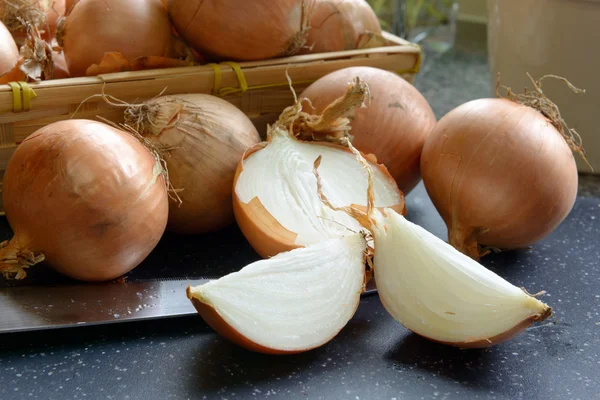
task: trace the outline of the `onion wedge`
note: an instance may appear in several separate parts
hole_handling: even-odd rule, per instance
[[[546,320],[552,313],[552,309],[522,289],[513,285],[429,232],[390,209],[386,209],[385,214],[375,211],[372,218],[375,222],[373,232],[376,249],[374,260],[375,277],[380,298],[387,311],[406,328],[431,340],[464,348],[486,347],[511,339],[534,322]]]
[[[310,350],[329,342],[345,326],[355,313],[367,280],[365,265],[367,253],[367,242],[363,233],[357,233],[338,239],[332,239],[307,247],[280,254],[267,260],[260,260],[222,278],[199,286],[187,288],[187,295],[199,313],[214,330],[234,343],[253,351],[270,354],[298,353]]]

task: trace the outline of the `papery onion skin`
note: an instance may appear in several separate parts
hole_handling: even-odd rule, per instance
[[[240,200],[235,190],[236,184],[243,169],[244,161],[253,154],[268,145],[268,141],[259,143],[247,151],[238,165],[234,179],[233,188],[233,207],[236,221],[245,237],[256,252],[263,258],[268,258],[284,252],[303,247],[295,242],[297,234],[286,229],[270,214],[257,197],[246,204]],[[401,201],[390,208],[401,214],[406,214],[406,210],[403,193],[398,191]],[[348,148],[325,142],[319,142],[318,145],[332,147],[350,153]],[[392,178],[383,164],[377,164],[378,168],[383,174]],[[359,205],[350,205],[354,208],[365,211],[366,207]]]
[[[312,7],[313,0],[258,0],[248,1],[226,0],[167,0],[167,6],[174,26],[180,35],[197,51],[220,59],[235,60],[261,60],[275,57],[295,54],[305,42],[308,24],[307,14]]]
[[[159,132],[147,132],[142,128],[141,133],[158,147],[168,149],[164,157],[169,173],[170,182],[175,189],[182,189],[178,194],[181,200],[181,205],[174,201],[170,201],[168,229],[177,233],[195,234],[213,232],[232,224],[234,220],[232,201],[232,192],[234,176],[240,159],[248,148],[260,142],[260,135],[249,118],[240,110],[229,102],[214,96],[203,94],[188,94],[162,97],[146,102],[151,108],[153,104],[174,105],[180,105],[184,107],[164,123],[171,123]]]
[[[176,42],[172,32],[168,14],[161,0],[87,0],[82,2],[78,2],[66,18],[63,26],[59,28],[57,35],[64,52],[69,72],[74,77],[85,76],[89,67],[100,63],[105,53],[110,52],[120,52],[129,62],[138,57],[151,56],[178,57],[175,53]]]
[[[23,80],[25,75],[19,68],[19,51],[16,44],[7,28],[0,21],[0,84],[16,81]]]
[[[306,47],[301,53],[321,53],[356,49],[361,36],[368,31],[377,34],[381,34],[381,27],[378,18],[366,0],[316,0],[310,23],[311,27],[307,39]]]
[[[15,236],[9,245],[20,249],[43,254],[49,265],[59,272],[74,279],[89,281],[103,281],[117,278],[137,266],[154,248],[164,232],[168,215],[168,197],[160,165],[152,154],[136,139],[127,133],[100,122],[85,120],[64,120],[47,125],[26,138],[17,148],[10,161],[4,176],[3,199],[6,216]],[[0,251],[0,260],[5,253],[6,248]]]
[[[566,217],[572,209],[577,195],[578,179],[577,169],[573,155],[566,142],[546,117],[534,109],[506,99],[481,99],[468,102],[452,110],[441,119],[424,146],[421,162],[423,180],[428,193],[447,225],[449,241],[456,249],[478,260],[483,247],[506,249],[524,248],[537,242],[553,231]]]
[[[357,76],[369,86],[371,97],[367,102],[367,107],[357,109],[351,123],[351,134],[354,138],[353,145],[363,153],[375,155],[380,163],[386,167],[404,194],[408,194],[420,180],[420,162],[421,152],[426,139],[436,124],[436,118],[429,104],[417,89],[397,74],[372,67],[349,67],[331,73],[319,79],[302,92],[299,98],[309,98],[316,109],[306,107],[307,112],[318,114],[334,100],[344,94],[349,83]]]

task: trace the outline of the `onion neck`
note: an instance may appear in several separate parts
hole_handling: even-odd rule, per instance
[[[27,274],[25,269],[44,261],[45,257],[42,253],[37,254],[27,248],[19,243],[16,237],[14,237],[9,241],[0,242],[0,272],[8,279],[14,278],[15,279],[20,280],[25,278]]]
[[[482,257],[488,254],[491,250],[482,248],[477,239],[479,234],[486,230],[483,228],[475,228],[465,229],[458,227],[451,226],[448,231],[448,236],[449,244],[459,251],[477,261]]]

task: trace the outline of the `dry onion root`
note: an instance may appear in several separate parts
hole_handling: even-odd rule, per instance
[[[158,149],[165,160],[171,185],[178,190],[177,198],[170,202],[168,229],[180,233],[195,234],[211,232],[224,228],[234,222],[232,202],[232,190],[234,177],[238,163],[248,148],[260,142],[260,136],[249,118],[240,110],[230,103],[214,96],[203,94],[188,94],[186,95],[161,96],[140,104],[128,104],[111,100],[112,104],[128,107],[125,112],[125,123],[148,140],[154,148]]]
[[[348,116],[358,107],[362,106],[369,88],[358,79],[347,88],[346,94],[334,102],[319,116],[310,115],[302,111],[302,100],[284,110],[279,119],[268,131],[268,140],[249,149],[239,164],[234,183],[233,203],[236,220],[246,238],[259,255],[267,257],[332,238],[342,236],[361,229],[360,223],[343,211],[333,211],[321,202],[317,189],[317,181],[312,171],[315,159],[320,156],[322,174],[326,182],[322,188],[335,206],[364,210],[367,206],[365,173],[347,146]],[[404,196],[383,165],[378,164],[373,160],[370,164],[374,171],[374,189],[377,195],[376,207],[390,207],[405,213]],[[298,134],[307,137],[319,137],[318,141],[299,141],[294,136]]]
[[[42,39],[40,32],[36,26],[27,22],[27,38],[20,50],[20,54],[22,58],[22,64],[20,68],[26,75],[29,78],[35,81],[43,80],[54,79],[54,53],[50,44]]]
[[[508,98],[473,100],[452,110],[441,119],[427,140],[422,152],[421,167],[424,184],[431,199],[447,225],[449,241],[454,247],[476,260],[494,249],[515,249],[530,246],[549,234],[566,218],[573,206],[577,195],[578,175],[572,150],[583,154],[580,138],[575,131],[569,129],[563,121],[557,106],[545,96],[540,81],[534,83],[536,90],[515,96],[509,92]]]
[[[42,39],[49,42],[54,36],[56,32],[58,21],[65,13],[65,0],[0,0],[0,22],[4,23],[15,39],[15,40],[20,47],[28,37],[26,24],[30,24],[36,27],[40,32]]]
[[[371,231],[374,239],[373,269],[380,300],[388,312],[409,330],[431,340],[463,348],[487,347],[513,338],[533,323],[545,320],[552,314],[552,309],[522,289],[513,285],[429,232],[407,220],[394,210],[387,208],[382,212],[372,207],[374,200],[372,169],[359,153],[355,152],[359,160],[369,174],[368,197],[368,207],[364,218],[359,219],[364,227]],[[317,161],[314,173],[320,181]],[[324,204],[329,204],[328,198],[322,194]]]
[[[313,245],[283,253],[267,260],[258,261],[220,279],[195,287],[188,287],[187,295],[206,322],[216,331],[233,342],[250,350],[270,354],[290,354],[304,352],[323,345],[331,340],[351,319],[357,308],[368,277],[365,270],[365,261],[367,254],[367,242],[363,233],[356,233],[342,238],[332,239]]]
[[[178,33],[193,47],[198,51],[216,58],[231,60],[260,60],[296,54],[305,44],[309,28],[309,17],[314,0],[255,0],[249,1],[227,0],[167,0],[167,5],[171,19]]]
[[[0,252],[0,272],[8,277],[25,278],[26,269],[43,260],[60,273],[73,278],[86,281],[103,281],[117,278],[137,266],[154,248],[164,232],[168,215],[168,198],[163,169],[160,161],[129,133],[99,122],[86,120],[66,120],[49,124],[27,137],[17,148],[10,160],[4,176],[3,189],[3,201],[7,219],[14,233],[12,240],[3,243]]]
[[[74,77],[121,71],[118,65],[111,64],[112,58],[105,59],[106,53],[118,53],[126,63],[133,63],[136,58],[154,56],[163,59],[183,59],[189,62],[193,58],[186,46],[173,35],[170,20],[165,6],[161,0],[87,0],[77,3],[59,25],[57,33],[58,43],[63,49],[70,74]]]
[[[381,27],[378,19],[374,11],[366,0],[315,0],[314,10],[311,14],[310,28],[306,42],[306,48],[301,53],[318,53],[338,51],[357,49],[363,35],[370,34],[381,35]]]
[[[358,77],[369,86],[370,94],[366,108],[357,109],[350,121],[351,132],[354,146],[363,153],[375,155],[379,161],[384,164],[402,191],[406,194],[410,192],[420,180],[420,157],[425,142],[436,123],[436,118],[429,104],[417,89],[397,74],[377,68],[367,67],[349,67],[328,74],[316,81],[301,93],[300,97],[309,99],[314,107],[314,111],[307,111],[318,115],[333,101],[344,94],[347,87],[347,83]]]
[[[9,82],[23,80],[24,74],[20,69],[20,60],[19,51],[16,44],[7,28],[0,22],[0,84],[4,84]]]

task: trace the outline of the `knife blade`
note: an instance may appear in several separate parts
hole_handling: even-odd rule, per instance
[[[0,333],[19,332],[116,323],[122,322],[195,315],[196,311],[184,292],[188,285],[197,286],[219,277],[205,278],[192,280],[184,278],[143,282],[83,284],[52,286],[31,286],[0,288]],[[374,279],[370,279],[363,296],[376,293]]]

